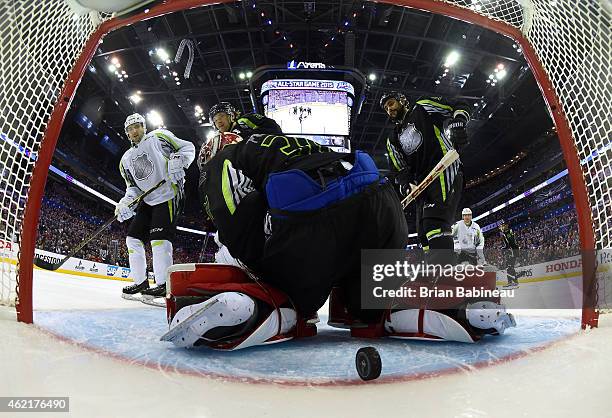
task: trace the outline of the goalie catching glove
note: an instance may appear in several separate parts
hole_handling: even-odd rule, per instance
[[[115,215],[117,215],[117,221],[122,222],[129,219],[135,215],[135,212],[133,208],[129,206],[133,201],[133,199],[127,196],[125,196],[120,200],[116,206],[115,211]]]

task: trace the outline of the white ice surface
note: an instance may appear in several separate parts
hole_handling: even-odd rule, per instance
[[[441,417],[612,417],[612,351],[612,318],[603,318],[600,327],[556,344],[552,347],[515,360],[489,367],[434,378],[395,384],[378,384],[349,387],[292,387],[226,382],[147,368],[114,359],[53,338],[34,327],[15,322],[13,309],[0,308],[0,331],[5,339],[0,346],[0,396],[70,396],[70,414],[48,414],[53,417],[241,417]],[[121,300],[118,295],[125,282],[71,277],[53,273],[37,272],[35,278],[34,299],[35,309],[98,309],[143,307],[138,303]],[[42,417],[48,415],[20,413],[18,417]]]

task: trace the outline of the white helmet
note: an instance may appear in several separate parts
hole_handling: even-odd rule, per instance
[[[130,125],[138,123],[140,123],[143,127],[145,133],[146,135],[146,121],[144,117],[140,114],[139,113],[135,113],[130,115],[126,118],[124,125],[124,129],[127,136],[127,129]]]
[[[472,212],[470,208],[464,208],[462,211],[462,215],[472,215]]]

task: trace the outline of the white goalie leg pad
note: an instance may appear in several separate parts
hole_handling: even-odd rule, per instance
[[[390,333],[390,337],[407,339],[456,341],[461,342],[472,343],[476,342],[463,326],[452,318],[442,313],[430,310],[424,310],[423,314],[422,329],[419,326],[420,309],[407,309],[391,313],[390,318],[384,322],[386,331]],[[394,333],[407,334],[414,334],[414,336],[406,335],[394,335]]]
[[[190,347],[211,329],[218,327],[229,327],[243,324],[251,318],[255,311],[255,301],[250,297],[240,292],[223,292],[204,302],[198,304],[190,305],[180,309],[173,318],[168,332],[161,337],[161,341],[169,341],[178,347]]]
[[[153,270],[156,284],[160,285],[165,283],[167,278],[167,271],[173,262],[173,247],[171,242],[167,240],[153,240],[151,242],[153,265]]]
[[[139,284],[143,283],[146,279],[146,259],[145,250],[143,242],[138,239],[128,236],[126,238],[126,245],[128,249],[128,256],[130,271],[130,276],[134,283]]]
[[[516,323],[512,314],[507,313],[504,305],[499,304],[489,301],[482,301],[473,303],[467,305],[466,310],[466,316],[469,323],[474,327],[481,329],[495,329],[500,335],[504,333],[507,328],[515,327]]]
[[[231,265],[236,267],[243,268],[243,267],[239,260],[233,257],[229,252],[226,246],[220,244],[219,249],[215,255],[215,263],[222,264]]]
[[[288,308],[280,308],[277,310],[272,311],[268,318],[243,341],[231,350],[241,349],[253,346],[271,344],[286,341],[292,338],[290,336],[278,338],[273,338],[285,334],[294,328],[297,322],[297,315],[295,310]],[[279,310],[280,312],[281,319],[280,334],[279,332]]]

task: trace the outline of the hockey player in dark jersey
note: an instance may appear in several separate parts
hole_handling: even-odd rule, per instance
[[[235,255],[244,250],[243,259],[235,263],[241,270],[222,265],[178,266],[169,275],[176,274],[169,300],[169,330],[161,339],[182,347],[205,345],[222,349],[237,349],[311,335],[306,332],[316,312],[324,303],[333,286],[343,294],[337,312],[345,312],[334,322],[367,332],[370,337],[393,335],[409,338],[475,342],[486,334],[499,335],[516,323],[499,302],[499,298],[457,301],[457,308],[444,313],[424,308],[361,310],[361,248],[394,249],[405,248],[408,231],[399,198],[388,181],[381,177],[372,159],[364,152],[336,153],[310,140],[279,135],[252,135],[247,141],[232,133],[218,134],[201,149],[198,163],[201,170],[199,190],[205,196],[206,210],[217,226],[221,238]],[[253,190],[265,196],[266,208],[271,217],[267,231],[262,233],[265,215],[246,202]]]
[[[328,148],[308,139],[282,136],[256,134],[245,140],[224,147],[212,158],[208,146],[200,156],[201,171],[200,194],[206,196],[207,211],[219,229],[219,237],[232,253],[250,268],[261,274],[262,279],[288,294],[300,312],[313,313],[323,305],[333,284],[348,280],[357,280],[351,306],[357,311],[359,303],[360,248],[404,248],[407,241],[407,229],[398,198],[391,186],[381,179],[377,169],[368,155],[362,152],[349,154],[332,152]],[[261,241],[260,233],[253,234],[254,242],[246,243],[252,239],[237,220],[244,198],[253,188],[266,196],[267,208],[270,213],[271,234],[266,239],[261,262],[257,262],[255,253],[259,252],[256,243]],[[264,227],[264,218],[259,211],[253,212],[250,206],[243,206],[253,213],[243,216]]]
[[[516,261],[518,254],[519,247],[517,243],[515,234],[504,220],[502,220],[500,226],[500,233],[503,242],[504,256],[505,267],[507,271],[508,284],[504,287],[519,287],[518,278],[522,275],[516,272],[515,267]]]
[[[211,107],[209,114],[209,119],[214,128],[221,133],[232,132],[237,134],[244,138],[247,138],[256,133],[269,134],[283,134],[280,126],[272,119],[256,113],[249,113],[241,115],[235,107],[228,102],[220,102]]]
[[[466,125],[469,120],[469,114],[465,106],[452,107],[438,98],[420,99],[412,106],[403,93],[391,92],[381,98],[380,105],[396,125],[393,135],[387,140],[387,151],[392,171],[396,174],[395,181],[402,195],[407,195],[416,184],[420,183],[450,149],[462,150],[467,143]],[[417,231],[420,242],[425,252],[429,252],[428,262],[434,264],[454,263],[452,228],[463,189],[463,174],[460,160],[457,160],[416,199],[416,215]]]
[[[235,264],[246,270],[253,281],[249,283],[214,285],[218,293],[205,301],[178,309],[171,316],[171,330],[162,338],[179,346],[214,343],[229,337],[236,341],[238,329],[242,336],[251,323],[263,323],[254,317],[267,318],[277,325],[251,328],[245,340],[250,345],[267,343],[294,329],[299,318],[312,318],[325,302],[333,287],[341,287],[348,312],[355,318],[380,322],[383,318],[383,310],[361,310],[360,260],[362,248],[399,249],[406,248],[408,232],[400,201],[392,186],[379,172],[371,157],[362,152],[336,153],[309,139],[272,135],[256,134],[245,140],[232,133],[220,133],[202,147],[198,162],[201,172],[199,188],[207,213],[218,228],[220,240],[238,260]],[[287,296],[285,302],[271,304],[263,300],[260,289],[265,290],[264,299],[279,292]],[[264,210],[248,201],[254,191],[266,197]]]

